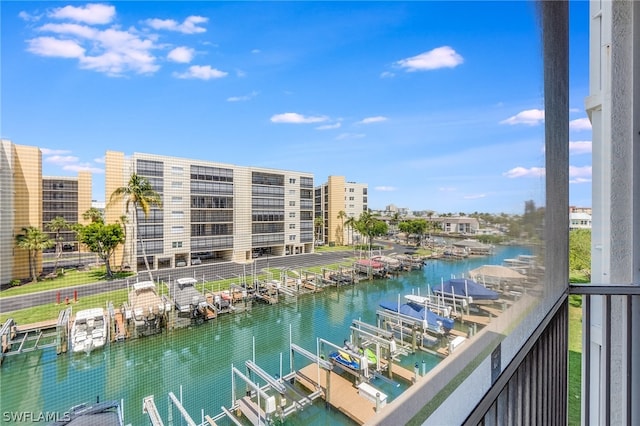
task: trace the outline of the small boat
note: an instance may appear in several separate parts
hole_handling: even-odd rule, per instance
[[[104,346],[107,340],[108,334],[108,321],[104,309],[100,308],[94,308],[79,311],[76,315],[71,330],[71,338],[72,352],[77,353],[84,352],[88,354],[93,350]]]
[[[337,363],[341,365],[349,368],[355,370],[360,370],[360,358],[350,353],[345,350],[339,350],[329,354],[329,357]]]
[[[163,319],[166,313],[173,309],[172,305],[157,293],[155,283],[151,281],[144,281],[133,284],[133,289],[129,294],[129,303],[131,307],[136,329],[139,335],[149,335],[161,331]]]
[[[392,271],[396,271],[402,268],[402,262],[398,259],[393,257],[382,255],[376,255],[371,258],[372,261],[378,262],[382,264],[387,270]]]
[[[429,296],[423,296],[411,294],[408,294],[403,297],[409,302],[420,306],[424,306],[428,308],[438,314],[446,318],[451,318],[452,308],[451,306],[447,306],[439,300],[437,296],[433,297]]]
[[[442,295],[446,297],[451,297],[466,298],[468,303],[472,303],[479,300],[495,300],[499,299],[499,294],[470,279],[452,279],[443,282],[439,285],[433,286],[433,292],[437,295]]]
[[[89,425],[112,426],[124,426],[123,412],[120,403],[116,401],[101,402],[103,403],[98,402],[94,404],[82,404],[72,407],[59,418],[48,425],[52,426],[84,426]]]
[[[355,262],[354,267],[355,270],[362,273],[371,274],[377,276],[381,276],[385,274],[386,270],[384,264],[380,262],[374,260],[368,259],[360,259]]]
[[[450,330],[454,328],[454,320],[450,318],[446,318],[438,315],[426,307],[412,302],[401,304],[395,303],[383,302],[378,305],[386,310],[393,312],[421,321],[423,331],[428,331],[437,334],[447,334]]]
[[[204,295],[195,288],[197,281],[193,278],[188,277],[186,278],[180,278],[169,284],[170,293],[173,297],[176,309],[182,314],[187,315],[196,320],[207,320],[215,318],[217,314],[215,307],[207,301]]]

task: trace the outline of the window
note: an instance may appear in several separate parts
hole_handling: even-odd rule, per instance
[[[172,181],[171,186],[175,189],[182,188],[182,182],[178,181]]]
[[[289,206],[295,206],[296,204],[296,202],[294,201],[289,201]]]
[[[296,224],[292,223],[290,224],[289,225],[289,229],[294,229],[296,228]]]
[[[289,218],[295,218],[296,216],[296,212],[290,212],[289,214]]]
[[[289,182],[290,184],[294,184],[296,183],[296,179],[294,178],[289,178]]]
[[[179,234],[184,232],[184,226],[172,226],[171,229],[171,233],[174,234]]]
[[[178,175],[179,175],[183,174],[184,170],[184,168],[180,166],[172,166],[171,169],[172,173]]]
[[[171,200],[172,204],[181,204],[183,199],[181,196],[172,196]]]
[[[183,244],[183,242],[179,241],[175,241],[173,242],[172,243],[172,248],[182,248]]]
[[[289,241],[295,241],[296,239],[296,235],[289,235]]]
[[[172,211],[172,218],[175,219],[184,219],[184,212],[182,211]]]

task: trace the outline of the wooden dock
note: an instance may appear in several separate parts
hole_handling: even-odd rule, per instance
[[[415,381],[415,373],[412,371],[400,365],[393,363],[391,367],[392,380],[396,378],[396,377],[400,378],[409,384],[413,384]],[[384,364],[388,361],[384,360],[381,360],[381,364]],[[388,366],[385,367],[388,368]]]
[[[242,398],[237,400],[236,403],[238,407],[242,413],[251,423],[253,425],[263,424],[266,418],[266,414],[250,397],[246,396]]]
[[[376,415],[376,404],[358,394],[358,390],[352,382],[332,371],[330,371],[330,381],[329,398],[328,403],[358,424],[364,424]],[[311,364],[300,370],[300,374],[306,377],[317,377],[317,364]],[[320,385],[325,392],[325,401],[327,396],[326,384],[326,372],[323,371],[320,375]],[[315,385],[307,380],[298,380],[298,382],[312,392],[316,390]]]

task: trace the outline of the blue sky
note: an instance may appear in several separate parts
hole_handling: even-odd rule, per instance
[[[418,211],[522,213],[526,199],[544,205],[544,113],[541,52],[535,5],[530,1],[416,2],[104,2],[1,2],[2,91],[1,136],[18,144],[42,147],[44,175],[75,175],[79,169],[94,172],[94,199],[104,200],[104,154],[106,150],[153,153],[234,164],[312,172],[318,185],[334,174],[369,185],[369,207],[382,210],[388,203]],[[579,206],[591,206],[591,129],[583,107],[588,91],[588,2],[571,2],[570,149],[570,203]]]

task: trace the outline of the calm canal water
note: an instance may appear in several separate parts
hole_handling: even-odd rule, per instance
[[[150,424],[142,409],[142,399],[153,394],[160,413],[166,421],[168,392],[178,395],[182,386],[184,406],[197,423],[201,420],[201,409],[211,416],[218,414],[221,406],[231,407],[231,365],[245,373],[244,361],[252,359],[255,341],[255,362],[272,375],[280,374],[280,358],[282,353],[284,375],[289,372],[289,341],[290,329],[293,342],[315,353],[317,337],[339,345],[350,336],[349,328],[355,318],[374,325],[380,301],[397,301],[398,296],[418,290],[425,295],[427,287],[485,264],[501,264],[503,259],[531,253],[528,249],[520,247],[498,247],[495,254],[491,256],[455,261],[429,260],[422,270],[406,273],[395,279],[377,280],[339,288],[327,288],[320,293],[304,295],[291,301],[270,306],[257,304],[248,312],[225,315],[202,325],[111,345],[88,355],[82,354],[57,356],[54,349],[10,357],[0,369],[1,390],[0,405],[2,412],[64,412],[73,405],[100,400],[124,400],[125,422],[134,425]],[[287,419],[287,424],[323,425],[352,424],[345,417],[318,403]],[[412,370],[415,362],[425,362],[428,371],[440,361],[437,357],[422,352],[403,358],[403,365]],[[402,390],[377,381],[374,385],[393,396]],[[237,381],[236,394],[241,395],[245,387]],[[303,358],[296,356],[296,361],[302,363],[295,368],[304,366]],[[179,424],[179,414],[176,410],[173,416]]]

